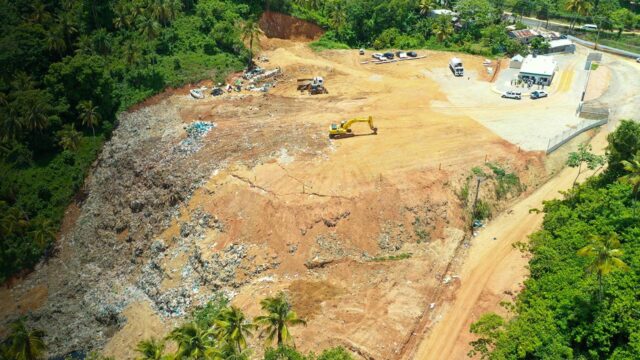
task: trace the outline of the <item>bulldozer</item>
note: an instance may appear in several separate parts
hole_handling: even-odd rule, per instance
[[[343,121],[339,124],[331,124],[329,132],[329,139],[336,139],[349,137],[356,136],[352,131],[351,127],[354,123],[367,122],[372,132],[371,135],[377,135],[377,128],[373,124],[373,120],[371,115],[367,118],[355,118],[348,120]]]
[[[318,76],[313,78],[297,79],[297,90],[302,92],[307,91],[312,95],[321,94],[328,94],[327,90],[324,86],[324,79]]]

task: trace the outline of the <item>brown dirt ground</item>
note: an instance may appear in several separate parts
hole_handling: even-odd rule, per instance
[[[197,190],[183,210],[183,219],[198,207],[218,217],[226,227],[223,233],[212,232],[199,244],[205,256],[235,242],[247,243],[257,256],[252,262],[265,264],[276,257],[281,265],[240,288],[233,302],[252,316],[259,315],[259,300],[283,289],[292,297],[295,309],[308,320],[308,326],[293,329],[299,349],[316,351],[328,346],[343,345],[359,355],[377,359],[394,359],[415,343],[413,332],[432,317],[431,302],[440,305],[452,297],[439,289],[463,238],[463,222],[453,180],[465,176],[473,166],[484,164],[485,160],[506,163],[522,173],[525,181],[544,175],[540,154],[522,152],[468,117],[444,115],[429,108],[432,100],[447,101],[435,82],[423,74],[424,68],[445,67],[452,54],[424,51],[428,58],[382,65],[364,64],[356,51],[312,52],[304,42],[263,38],[260,45],[271,62],[265,67],[280,66],[285,74],[268,94],[242,93],[195,101],[178,91],[166,99],[167,106],[177,106],[185,123],[200,119],[214,121],[219,125],[207,137],[205,147],[197,154],[205,161],[214,154],[227,153],[228,165]],[[377,136],[361,136],[333,141],[327,139],[328,125],[343,119],[372,115],[379,131]],[[411,259],[380,262],[365,261],[366,257],[384,254],[377,241],[383,231],[404,242],[401,252],[413,253]],[[313,96],[295,90],[296,78],[324,76],[330,94]],[[430,242],[418,244],[412,224],[417,217],[437,214],[429,219]],[[491,81],[479,57],[456,54],[485,81]],[[144,337],[125,326],[113,339],[125,338],[133,344]],[[304,263],[316,259],[333,260],[328,266],[309,270]],[[178,231],[178,221],[161,235],[169,244]],[[185,259],[175,258],[163,264],[169,270],[181,268]],[[368,127],[356,125],[353,132],[366,135]],[[168,288],[180,281],[179,276],[162,284]],[[161,336],[167,328],[142,334]],[[119,354],[123,359],[133,355],[131,351]],[[147,312],[134,318],[153,316]],[[106,349],[117,347],[110,342]]]

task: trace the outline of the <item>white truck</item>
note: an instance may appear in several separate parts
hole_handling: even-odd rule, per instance
[[[450,68],[454,76],[463,76],[464,74],[464,70],[463,65],[461,59],[455,57],[450,60],[449,65]]]

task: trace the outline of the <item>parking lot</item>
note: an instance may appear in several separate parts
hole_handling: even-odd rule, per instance
[[[574,127],[582,121],[576,114],[587,79],[587,71],[583,68],[589,50],[579,47],[575,54],[559,54],[554,56],[560,70],[556,72],[552,85],[543,89],[549,93],[548,97],[535,100],[529,99],[529,92],[539,89],[535,84],[532,88],[512,86],[511,82],[517,75],[520,70],[503,67],[492,84],[477,80],[478,74],[472,71],[467,72],[463,78],[455,78],[447,68],[430,69],[423,72],[439,83],[449,101],[432,101],[433,108],[447,114],[464,114],[474,119],[506,140],[517,145],[524,150],[546,150],[550,139],[568,129]],[[502,93],[509,90],[523,92],[522,100],[506,99],[501,97]]]

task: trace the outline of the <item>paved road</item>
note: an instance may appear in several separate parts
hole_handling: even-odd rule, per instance
[[[594,103],[601,104],[610,108],[613,125],[620,119],[633,119],[640,122],[640,64],[628,59],[625,59],[615,56],[604,55],[602,64],[609,67],[611,75],[610,84],[608,90]]]

